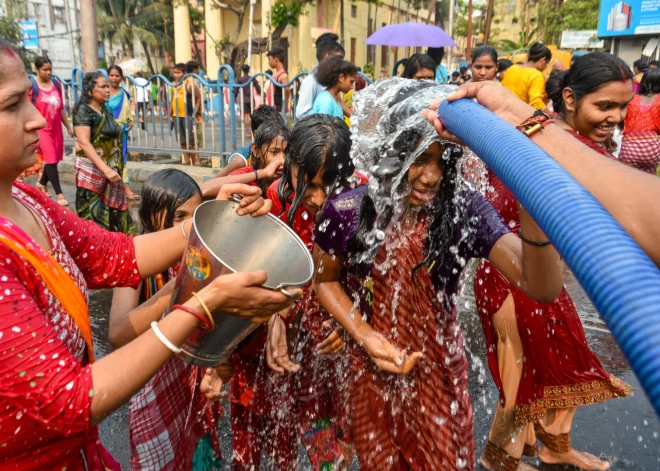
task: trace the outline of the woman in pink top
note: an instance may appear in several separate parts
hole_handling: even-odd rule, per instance
[[[654,175],[660,164],[660,141],[659,137],[660,131],[660,102],[657,98],[660,91],[660,69],[649,69],[644,75],[641,81],[638,93],[634,97],[628,106],[624,125],[623,138],[619,159],[625,164]]]
[[[44,164],[42,176],[37,184],[38,188],[48,194],[47,185],[49,181],[52,185],[57,195],[58,203],[63,206],[69,206],[61,190],[57,165],[63,158],[63,138],[62,123],[65,127],[70,136],[74,138],[74,131],[65,114],[62,87],[59,81],[52,79],[52,63],[47,57],[37,57],[35,61],[36,77],[32,81],[32,88],[30,92],[30,100],[47,122],[46,127],[38,133],[40,139],[38,151]]]

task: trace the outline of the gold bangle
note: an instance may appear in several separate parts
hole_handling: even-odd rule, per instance
[[[187,241],[189,237],[189,236],[186,235],[185,230],[185,222],[187,222],[188,221],[184,220],[181,225],[181,229],[183,236]]]
[[[210,311],[205,303],[201,298],[196,292],[191,292],[192,296],[196,298],[198,301],[203,310],[208,317],[211,323],[211,329],[214,330],[215,328],[215,324],[214,319]]]

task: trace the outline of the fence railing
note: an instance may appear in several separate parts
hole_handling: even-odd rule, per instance
[[[224,65],[219,68],[219,77],[227,76],[227,80],[213,81],[196,74],[187,74],[177,83],[171,82],[167,77],[157,74],[145,79],[146,83],[131,76],[125,76],[122,87],[130,94],[134,126],[129,132],[128,151],[146,154],[173,155],[172,162],[179,160],[177,156],[184,151],[179,143],[180,135],[185,131],[185,138],[194,137],[195,143],[184,152],[197,155],[202,159],[219,159],[212,166],[219,166],[236,148],[251,143],[250,129],[246,125],[246,116],[262,103],[274,106],[277,101],[278,109],[288,124],[295,124],[299,87],[308,72],[297,73],[288,83],[280,84],[270,74],[257,73],[244,83],[237,83],[231,67]],[[71,118],[71,113],[82,92],[83,71],[80,67],[72,69],[71,80],[55,76],[62,83],[66,114]],[[64,143],[72,145],[74,141],[67,136]],[[372,80],[361,74],[369,84]],[[107,76],[107,71],[100,69],[101,73]],[[173,116],[184,119],[174,121]]]

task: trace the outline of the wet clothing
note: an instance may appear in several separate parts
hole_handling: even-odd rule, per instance
[[[111,182],[91,160],[87,158],[83,150],[78,150],[74,162],[76,174],[76,206],[78,215],[87,220],[92,220],[107,230],[123,232],[128,235],[136,235],[136,229],[128,210],[128,205],[123,181]],[[122,145],[122,128],[115,120],[110,112],[104,109],[102,116],[86,104],[81,104],[73,119],[74,126],[83,126],[91,128],[90,141],[101,159],[121,176],[123,172],[124,166],[121,149]]]
[[[660,132],[660,101],[656,98],[652,104],[641,104],[640,95],[636,95],[628,106],[624,126],[623,137],[619,159],[625,164],[639,169],[648,173],[655,174],[660,164],[660,140],[658,136]]]
[[[8,433],[0,433],[0,459],[4,469],[81,471],[87,469],[105,469],[118,470],[119,466],[102,446],[98,437],[98,428],[90,425],[90,409],[93,396],[92,372],[86,342],[78,324],[48,288],[34,266],[0,242],[0,267],[3,295],[0,305],[0,428]],[[12,190],[13,197],[31,210],[44,225],[52,247],[49,254],[70,276],[86,302],[88,289],[104,289],[120,286],[137,287],[140,281],[132,238],[106,231],[63,208],[36,189],[17,183]],[[12,225],[12,232],[19,233],[20,229]]]
[[[542,110],[545,106],[543,99],[545,92],[545,81],[542,72],[532,67],[523,67],[519,65],[513,65],[507,70],[503,80],[502,85],[509,89],[519,98],[533,107],[538,110]]]
[[[472,258],[486,258],[495,242],[510,231],[493,207],[478,192],[466,191],[456,196],[463,201],[457,208],[460,218],[451,244],[456,248],[455,257],[440,265],[434,261],[414,270],[423,261],[428,228],[426,216],[422,210],[412,223],[391,223],[373,265],[359,269],[343,270],[341,282],[349,296],[359,300],[361,314],[365,315],[373,329],[387,338],[396,346],[411,351],[422,351],[425,355],[409,375],[397,375],[380,371],[362,349],[351,343],[353,376],[351,398],[352,433],[362,470],[441,470],[474,469],[473,415],[467,387],[467,363],[461,330],[456,318],[456,307],[460,274],[465,263]],[[349,238],[356,232],[360,217],[360,206],[368,187],[364,186],[330,197],[319,220],[327,221],[325,229],[317,233],[316,244],[326,252],[346,258]]]
[[[540,303],[533,300],[514,286],[485,259],[478,266],[474,282],[477,311],[480,317],[486,338],[489,368],[500,393],[500,403],[494,419],[490,440],[498,449],[493,456],[519,459],[525,444],[530,445],[536,442],[531,424],[544,418],[555,409],[568,409],[630,395],[631,387],[605,371],[596,356],[588,347],[582,325],[575,307],[565,288],[554,303]],[[514,232],[519,232],[518,207],[514,196],[493,173],[489,171],[489,182],[487,196]],[[504,314],[498,313],[508,295],[514,297],[515,319],[497,319]]]

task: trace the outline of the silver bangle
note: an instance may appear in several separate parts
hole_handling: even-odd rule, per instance
[[[165,335],[159,330],[157,322],[153,321],[151,324],[152,329],[160,341],[170,350],[175,354],[179,354],[181,351],[181,349],[177,347],[165,337]]]

